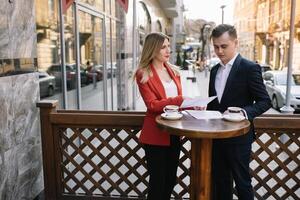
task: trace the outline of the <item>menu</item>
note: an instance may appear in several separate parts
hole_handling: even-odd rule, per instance
[[[200,97],[198,97],[189,99],[185,99],[181,105],[180,107],[182,108],[195,107],[203,107],[208,106],[206,105],[217,97],[218,96],[213,96],[211,97],[206,98]]]
[[[195,118],[198,119],[219,119],[223,118],[223,116],[219,111],[203,110],[185,110],[185,112],[189,114]]]

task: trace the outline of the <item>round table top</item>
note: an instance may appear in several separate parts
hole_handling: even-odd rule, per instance
[[[212,138],[210,139],[219,138],[227,138],[239,136],[245,134],[249,131],[250,127],[250,123],[247,119],[239,122],[233,122],[227,121],[223,119],[196,119],[190,115],[184,114],[182,118],[178,120],[169,120],[163,119],[159,114],[156,118],[156,121],[159,128],[163,129],[173,135],[185,136],[189,138]]]

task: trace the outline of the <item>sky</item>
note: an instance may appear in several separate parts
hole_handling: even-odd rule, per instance
[[[224,23],[233,24],[233,16],[234,0],[183,0],[183,4],[185,5],[185,9],[188,10],[183,14],[189,19],[203,19],[207,21],[213,21],[217,24],[220,24],[222,20],[222,12],[221,5],[225,5],[224,12]]]

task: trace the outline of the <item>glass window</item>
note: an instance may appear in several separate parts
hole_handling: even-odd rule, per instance
[[[46,77],[40,77],[39,81],[40,87],[40,93],[41,99],[55,99],[59,100],[59,107],[63,106],[62,105],[62,76],[60,64],[60,39],[58,19],[58,6],[57,1],[51,0],[36,0],[35,4],[36,6],[36,22],[37,44],[37,64],[39,72],[43,74]]]
[[[96,8],[96,10],[100,11],[104,11],[104,1],[105,1],[105,4],[107,0],[84,0],[80,0],[80,2],[88,4]]]
[[[156,22],[156,28],[155,28],[157,32],[162,32],[162,26],[160,21],[158,19]]]
[[[139,1],[137,10],[138,14],[138,26],[140,30],[145,32],[146,33],[150,33],[151,29],[151,18],[149,12],[145,3]]]
[[[123,11],[124,12],[122,7],[121,7],[120,3],[117,2],[117,0],[113,0],[112,3],[112,16],[117,17],[115,18],[121,19],[121,15]]]
[[[276,81],[276,85],[286,85],[287,83],[287,74],[277,74],[279,75],[275,76],[276,80],[274,81]],[[295,81],[292,75],[291,80],[291,85],[295,85]]]
[[[102,110],[104,109],[103,96],[103,67],[102,34],[102,30],[103,23],[101,18],[97,17],[85,12],[79,11],[79,27],[80,55],[82,74],[82,81],[86,84],[82,84],[81,97],[82,109]]]
[[[113,110],[116,110],[117,108],[118,103],[117,100],[118,100],[117,87],[120,83],[119,74],[120,62],[118,62],[117,57],[117,55],[121,53],[117,52],[121,50],[120,49],[118,46],[117,41],[118,43],[117,36],[117,25],[116,21],[112,21],[112,25],[111,23],[112,29],[112,57],[111,68],[108,68],[112,71],[110,73],[112,74],[111,78],[112,90],[111,94],[113,97],[112,102],[113,100],[113,107],[112,105]]]
[[[107,81],[107,90],[108,104],[108,108],[109,110],[113,110],[114,106],[115,106],[113,100],[114,102],[113,89],[113,80],[115,75],[114,73],[115,69],[115,65],[113,65],[112,58],[111,35],[111,21],[112,20],[108,19],[106,21],[106,63]]]
[[[115,1],[117,0],[112,0],[111,3],[111,15],[114,17],[116,17],[116,4],[120,4],[117,2]]]
[[[270,73],[264,73],[263,75],[263,79],[266,81],[268,81],[272,79],[273,81],[273,75]]]
[[[105,0],[105,13],[107,14],[111,14],[111,0]]]

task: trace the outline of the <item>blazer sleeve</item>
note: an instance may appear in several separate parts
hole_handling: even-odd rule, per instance
[[[266,111],[271,107],[271,101],[269,96],[264,85],[261,72],[261,67],[256,64],[254,65],[249,66],[248,75],[248,82],[249,90],[255,102],[253,105],[245,106],[243,109],[247,112],[248,118],[251,121],[256,117],[260,115]]]
[[[155,88],[151,87],[150,88],[149,81],[148,81],[145,83],[141,83],[142,74],[140,73],[138,73],[136,77],[137,84],[141,95],[148,110],[148,111],[157,113],[161,113],[166,105],[176,105],[180,106],[182,104],[183,100],[183,96],[181,95],[175,96],[177,97],[163,98],[159,98],[157,94],[160,92],[158,91],[154,91]]]

